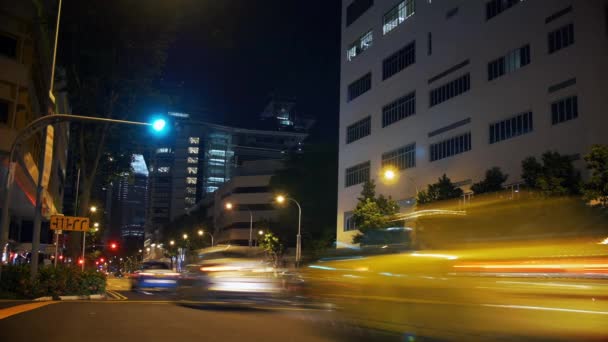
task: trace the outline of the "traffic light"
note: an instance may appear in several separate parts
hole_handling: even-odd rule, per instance
[[[113,242],[110,244],[110,249],[112,250],[116,250],[118,247],[117,243]]]
[[[79,265],[83,265],[84,263],[84,259],[80,258],[79,260],[78,258],[78,263]]]

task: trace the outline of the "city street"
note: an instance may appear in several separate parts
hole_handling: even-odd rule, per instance
[[[92,341],[122,341],[131,340],[154,341],[315,341],[333,341],[342,339],[319,328],[313,321],[326,316],[330,313],[317,310],[290,308],[282,308],[269,310],[238,308],[203,308],[177,305],[165,295],[121,292],[122,296],[127,296],[127,300],[111,299],[103,301],[75,301],[53,302],[47,305],[0,319],[0,341],[23,341],[30,340],[63,341],[81,340]],[[14,309],[32,302],[5,301],[0,303],[0,318],[3,311]]]

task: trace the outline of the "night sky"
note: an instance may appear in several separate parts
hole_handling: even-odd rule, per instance
[[[272,94],[296,98],[298,113],[317,118],[316,130],[319,135],[336,135],[338,118],[340,42],[340,0],[189,0],[184,3],[184,14],[179,33],[170,51],[163,81],[164,89],[180,96],[182,110],[192,113],[199,119],[245,127],[254,127],[259,114]]]

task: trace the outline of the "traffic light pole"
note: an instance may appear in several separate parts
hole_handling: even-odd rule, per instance
[[[28,138],[50,125],[68,122],[87,122],[104,123],[123,124],[143,126],[154,126],[150,123],[122,120],[66,114],[55,114],[41,117],[29,123],[28,125],[18,132],[11,146],[9,156],[7,172],[2,183],[4,186],[3,203],[0,227],[0,253],[1,251],[0,263],[7,260],[9,230],[10,222],[10,214],[9,209],[16,165],[16,155],[17,151]],[[39,234],[33,236],[33,246],[36,241],[39,246]],[[37,251],[32,250],[33,258],[35,251],[36,262],[37,264]],[[37,193],[40,188],[40,180],[37,186]],[[39,170],[39,174],[42,174],[43,170]]]

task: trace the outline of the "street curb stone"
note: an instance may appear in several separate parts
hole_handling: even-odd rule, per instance
[[[105,294],[94,294],[94,295],[72,296],[60,296],[59,295],[58,300],[68,300],[66,301],[75,300],[101,300],[106,299],[106,298]],[[53,300],[53,297],[49,296],[44,296],[46,297],[40,297],[33,300],[35,301],[49,301]]]

